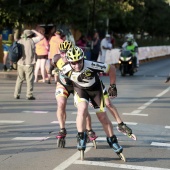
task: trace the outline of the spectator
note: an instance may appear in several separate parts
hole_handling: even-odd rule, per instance
[[[93,61],[97,61],[99,55],[100,49],[100,40],[98,32],[95,32],[92,40],[92,44],[91,59]]]
[[[55,56],[53,55],[60,54],[59,46],[61,42],[62,43],[63,41],[61,37],[65,34],[63,34],[63,30],[59,29],[56,30],[58,31],[56,31],[54,36],[52,36],[49,42],[50,47],[49,51],[48,60],[48,84],[51,84],[51,80],[52,72],[53,68],[54,68],[52,64],[52,58]],[[55,82],[57,81],[55,76]]]
[[[34,82],[37,82],[38,80],[38,74],[40,68],[41,71],[42,78],[43,80],[41,81],[45,82],[46,73],[45,68],[47,58],[48,60],[48,55],[49,45],[47,39],[44,37],[41,41],[36,44],[36,50],[37,58],[35,70],[35,77]],[[45,29],[46,28],[40,27],[37,29],[39,30],[37,31],[43,35],[45,35]]]
[[[84,35],[82,35],[76,43],[76,45],[82,49],[84,50],[82,51],[85,51],[86,45],[86,39]]]
[[[107,50],[111,50],[112,46],[110,42],[110,34],[106,34],[105,38],[103,38],[100,45],[101,51],[100,62],[101,62],[105,63],[106,53]]]
[[[2,38],[2,39],[3,55],[4,53],[3,60],[3,71],[7,71],[7,63],[9,48],[12,44],[13,40],[12,30],[6,27],[2,30],[1,34]],[[10,66],[9,70],[12,70],[13,69],[12,64],[12,62],[10,62]]]
[[[35,98],[33,95],[34,76],[34,67],[36,60],[35,48],[35,44],[37,43],[44,38],[44,36],[38,32],[34,30],[24,30],[23,34],[22,34],[21,38],[18,42],[22,45],[22,56],[20,60],[18,62],[18,68],[17,70],[18,74],[15,87],[14,98],[16,99],[20,99],[21,90],[22,86],[24,80],[26,80],[27,86],[27,90],[26,99],[31,100],[35,100]],[[37,37],[34,37],[35,36]]]

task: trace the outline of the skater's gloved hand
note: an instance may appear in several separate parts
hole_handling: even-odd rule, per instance
[[[108,90],[108,93],[110,98],[114,98],[117,97],[117,91],[116,84],[111,84]]]

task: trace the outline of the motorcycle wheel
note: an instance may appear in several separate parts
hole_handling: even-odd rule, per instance
[[[130,76],[133,76],[134,73],[132,69],[130,72]]]
[[[121,74],[121,76],[125,76],[125,70],[123,66],[122,66],[120,70]]]

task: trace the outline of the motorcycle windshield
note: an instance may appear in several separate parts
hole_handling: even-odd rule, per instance
[[[121,56],[124,57],[131,57],[132,53],[131,55],[131,51],[127,50],[123,50],[121,53]]]

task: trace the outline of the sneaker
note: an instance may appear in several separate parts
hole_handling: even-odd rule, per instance
[[[15,96],[17,97],[13,97],[16,99],[20,99],[20,96]]]
[[[7,68],[7,71],[12,71],[13,70],[13,66],[11,64],[8,70]]]
[[[47,84],[51,84],[50,80],[48,80]]]
[[[33,100],[37,99],[33,96],[25,98],[28,100]]]
[[[3,67],[3,71],[6,72],[7,70],[7,66],[5,64]]]

